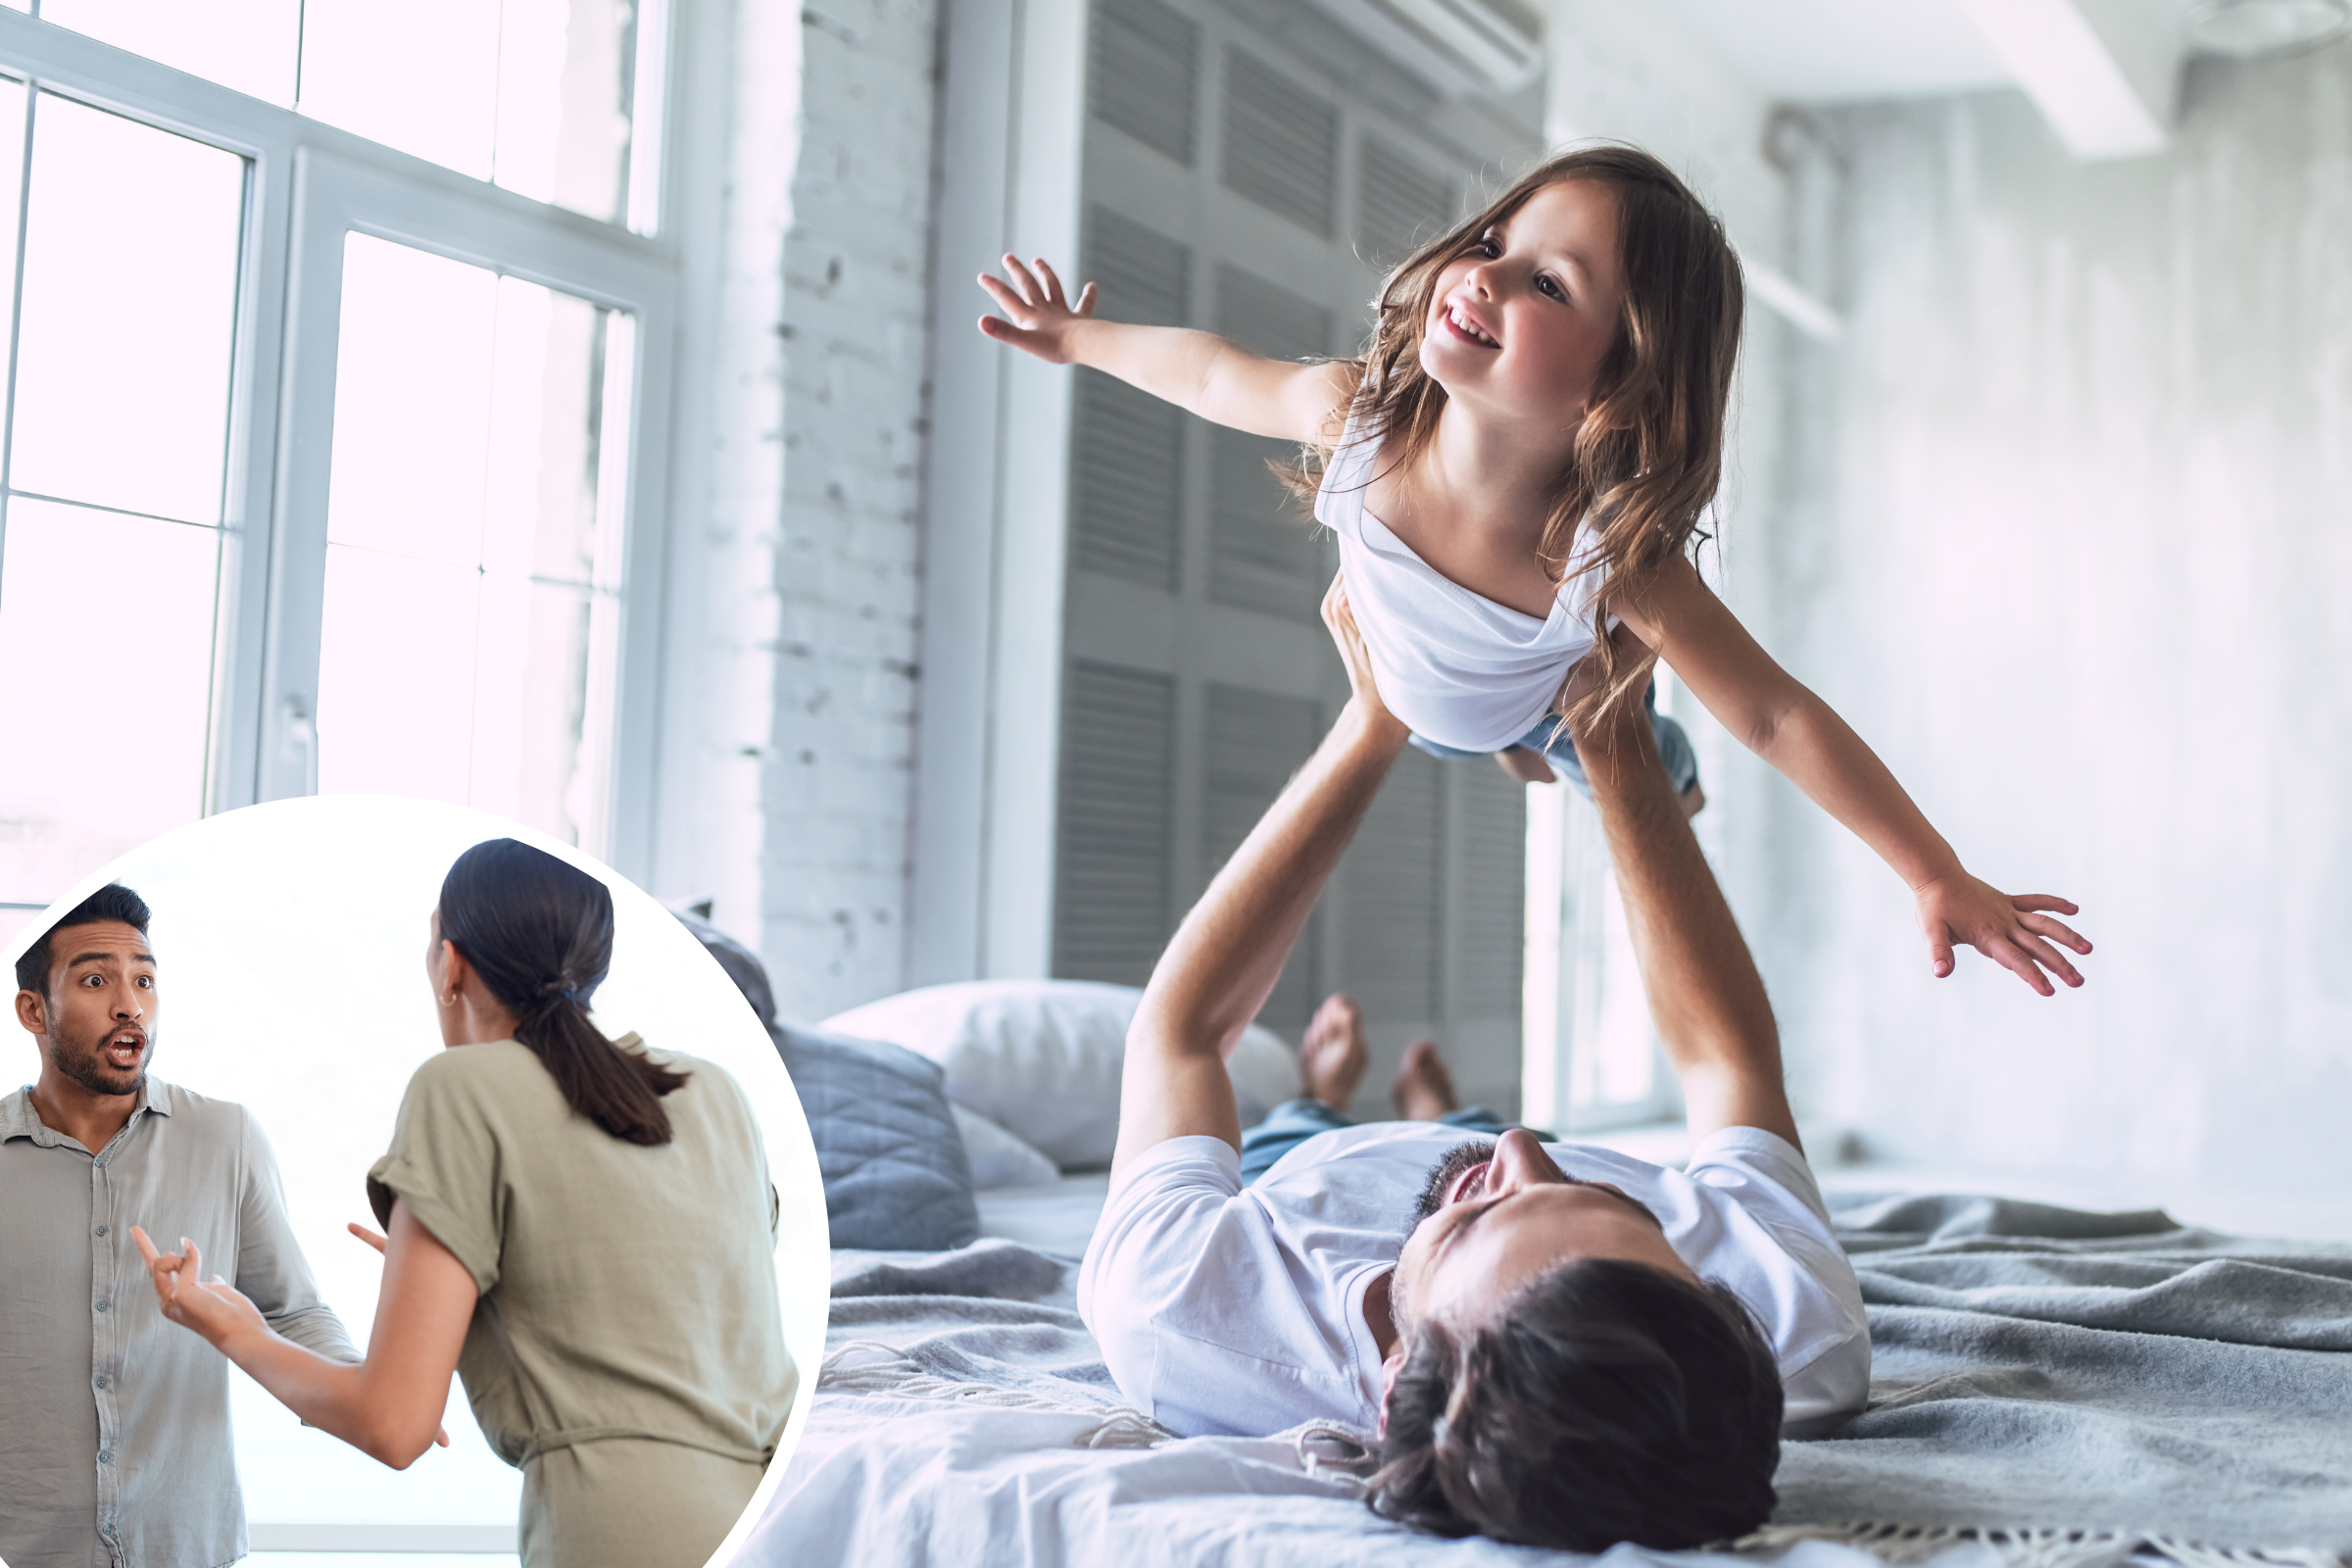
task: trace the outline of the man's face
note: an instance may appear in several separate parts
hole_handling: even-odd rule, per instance
[[[109,920],[62,928],[52,933],[50,977],[45,997],[22,990],[17,997],[19,1022],[43,1040],[49,1062],[64,1077],[96,1096],[126,1096],[139,1091],[152,1057],[158,1007],[155,958],[144,936],[128,923]]]
[[[1566,1261],[1609,1257],[1644,1264],[1696,1284],[1697,1276],[1668,1243],[1658,1220],[1647,1208],[1612,1186],[1580,1181],[1563,1174],[1532,1134],[1515,1128],[1491,1146],[1477,1141],[1455,1149],[1434,1169],[1392,1279],[1392,1302],[1400,1328],[1437,1318],[1461,1327],[1473,1326],[1534,1278]]]

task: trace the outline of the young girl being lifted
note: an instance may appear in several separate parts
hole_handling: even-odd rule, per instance
[[[1828,706],[1775,663],[1702,581],[1688,553],[1702,511],[1714,497],[1743,305],[1740,269],[1718,222],[1662,163],[1633,148],[1602,145],[1556,157],[1396,269],[1380,292],[1376,328],[1363,360],[1305,364],[1259,359],[1207,332],[1099,321],[1091,282],[1072,305],[1051,267],[1004,256],[1005,278],[979,278],[1008,319],[982,318],[983,332],[1052,363],[1092,366],[1216,423],[1300,443],[1324,455],[1315,515],[1339,536],[1345,589],[1387,704],[1437,756],[1495,753],[1518,777],[1547,782],[1552,763],[1582,780],[1568,734],[1647,677],[1659,658],[1730,731],[1873,848],[1912,889],[1936,976],[1953,971],[1953,945],[1970,945],[2050,996],[2045,969],[2072,987],[2082,981],[2060,948],[2086,955],[2091,946],[2051,914],[2078,907],[2050,895],[2008,896],[1970,874],[1879,759]],[[1690,810],[1700,802],[1688,745],[1675,733],[1662,748]],[[1568,673],[1583,660],[1595,664],[1580,698],[1565,698]]]

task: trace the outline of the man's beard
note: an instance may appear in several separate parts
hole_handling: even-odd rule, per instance
[[[1446,1194],[1460,1176],[1474,1166],[1491,1159],[1497,1149],[1494,1140],[1472,1139],[1455,1146],[1431,1167],[1428,1177],[1415,1204],[1412,1216],[1405,1232],[1407,1239],[1419,1225],[1445,1205]]]
[[[154,1054],[154,1039],[151,1033],[146,1035],[146,1046],[135,1067],[126,1071],[115,1070],[103,1057],[103,1043],[118,1031],[110,1028],[94,1048],[82,1050],[53,1035],[49,1038],[48,1057],[52,1066],[62,1075],[89,1093],[102,1096],[122,1096],[137,1093],[143,1084]]]

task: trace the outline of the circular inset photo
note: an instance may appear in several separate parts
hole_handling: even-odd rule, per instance
[[[25,926],[11,945],[21,1087],[0,1104],[0,1559],[19,1566],[98,1561],[476,1568],[704,1568],[774,1486],[813,1394],[827,1312],[827,1219],[810,1132],[773,1041],[748,999],[766,987],[752,956],[566,846],[487,813],[419,800],[344,796],[284,801],[210,817],[126,855]]]

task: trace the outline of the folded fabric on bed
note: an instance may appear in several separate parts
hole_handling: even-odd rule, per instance
[[[2352,1247],[2236,1240],[2179,1226],[2163,1214],[2092,1215],[1986,1198],[1845,1200],[1838,1214],[1871,1309],[1876,1365],[1871,1408],[1827,1436],[1784,1444],[1773,1543],[1815,1537],[1813,1561],[1855,1560],[1831,1543],[1863,1543],[1912,1561],[1956,1531],[1993,1538],[1990,1549],[2016,1563],[2118,1564],[2142,1541],[2188,1562],[2333,1563],[2352,1544]],[[1097,1348],[1068,1306],[1062,1260],[1001,1241],[960,1251],[838,1270],[831,1346],[881,1345],[857,1388],[825,1392],[744,1562],[792,1561],[794,1544],[841,1541],[857,1560],[925,1561],[932,1540],[963,1541],[970,1562],[1170,1564],[1229,1560],[1306,1564],[1356,1556],[1375,1542],[1383,1561],[1463,1564],[1583,1559],[1410,1535],[1377,1519],[1355,1499],[1353,1481],[1278,1442],[1199,1438],[1144,1449],[1092,1447],[1116,1400]],[[915,1394],[927,1378],[969,1390],[1015,1390],[1013,1402],[993,1407]]]

